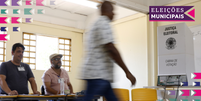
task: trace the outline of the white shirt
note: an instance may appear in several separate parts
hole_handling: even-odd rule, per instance
[[[108,17],[106,16],[100,16],[98,20],[95,22],[90,30],[86,35],[86,46],[87,44],[86,51],[87,51],[86,55],[84,59],[84,63],[82,67],[81,79],[105,79],[103,80],[113,81],[113,61],[110,57],[109,55],[104,48],[104,45],[109,43],[113,43],[114,41],[112,33],[113,33],[110,25],[110,21]]]

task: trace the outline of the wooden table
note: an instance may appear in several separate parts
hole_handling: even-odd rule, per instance
[[[0,95],[0,100],[9,100],[10,101],[18,97],[16,96],[18,95],[2,95],[4,96]]]
[[[83,98],[83,95],[77,95],[79,96],[75,95],[19,95],[13,96],[7,95],[1,96],[0,94],[0,100],[7,100],[11,101],[24,100],[59,100],[68,101],[68,99],[76,99]],[[95,99],[93,100],[98,101],[96,100],[100,98],[100,96],[95,96]]]
[[[64,98],[66,96],[64,95],[52,95],[46,96],[42,95],[36,96],[38,95],[19,95],[18,95],[16,100],[15,98],[15,101],[18,100],[56,100],[60,98]]]

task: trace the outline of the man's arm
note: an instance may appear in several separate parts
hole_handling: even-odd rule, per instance
[[[6,76],[4,75],[0,75],[0,85],[3,91],[5,91],[7,94],[12,95],[18,95],[18,92],[15,90],[11,91],[7,84],[6,80],[5,82]]]
[[[67,84],[70,90],[70,93],[74,93],[73,90],[73,88],[70,82],[68,83]]]
[[[37,91],[37,87],[34,77],[30,77],[32,78],[29,78],[29,81],[31,85],[32,90],[34,94],[39,94],[41,93]]]
[[[44,84],[46,85],[44,85],[47,91],[48,92],[54,94],[59,94],[59,91],[57,91],[51,88],[51,82],[45,82]]]
[[[131,81],[132,85],[135,85],[136,81],[136,79],[130,72],[124,63],[121,57],[119,52],[116,48],[113,43],[107,43],[109,44],[105,44],[104,47],[109,54],[112,59],[123,69],[128,79]]]

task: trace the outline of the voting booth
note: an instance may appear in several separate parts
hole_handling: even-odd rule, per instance
[[[159,26],[157,29],[157,34],[158,54],[158,85],[178,85],[180,81],[181,82],[188,82],[188,85],[192,85],[193,80],[191,78],[191,73],[195,72],[194,59],[194,55],[193,38],[193,34],[185,23],[177,23],[179,24],[174,24],[162,26]]]

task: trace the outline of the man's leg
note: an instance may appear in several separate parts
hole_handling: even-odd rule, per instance
[[[106,100],[109,101],[118,101],[117,97],[116,96],[113,91],[113,90],[109,81],[108,82],[109,85],[103,96],[105,96]]]
[[[109,86],[110,87],[111,87],[109,82],[105,80],[99,79],[94,79],[92,80],[87,80],[87,88],[86,93],[84,99],[84,101],[91,101],[94,97],[94,95],[105,95],[104,92],[105,94]]]

